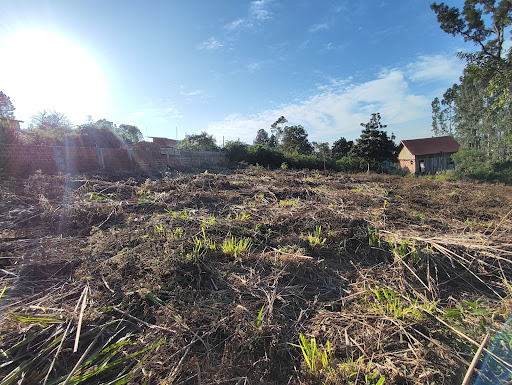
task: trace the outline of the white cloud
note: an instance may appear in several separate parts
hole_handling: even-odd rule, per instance
[[[199,96],[204,94],[204,91],[199,89],[191,91],[180,91],[180,95],[191,97],[192,96]]]
[[[323,24],[316,24],[310,27],[309,31],[313,33],[316,32],[323,30],[327,30],[329,29],[329,25],[325,23],[321,23]]]
[[[435,55],[431,56],[420,56],[418,61],[410,64],[407,66],[407,70],[409,77],[412,81],[428,81],[441,79],[446,80],[456,81],[458,77],[462,75],[462,71],[464,67],[464,62],[455,57],[448,57],[441,55]]]
[[[257,0],[251,2],[249,8],[249,12],[250,16],[258,20],[265,20],[269,19],[272,15],[270,11],[266,9],[266,6],[272,1],[266,0]]]
[[[230,30],[235,30],[244,27],[246,23],[244,19],[238,19],[234,21],[226,25],[225,24],[225,29]]]
[[[394,69],[381,73],[377,78],[358,84],[349,79],[345,80],[332,80],[330,84],[324,87],[319,87],[320,92],[306,99],[248,116],[234,114],[227,116],[224,120],[209,123],[208,131],[219,139],[234,140],[240,138],[243,142],[251,143],[258,129],[264,128],[268,131],[271,124],[280,116],[285,116],[291,124],[302,124],[308,132],[311,140],[332,142],[342,136],[353,137],[358,137],[361,128],[359,123],[368,121],[371,113],[380,112],[390,131],[402,128],[411,122],[421,119],[427,122],[430,114],[430,99],[426,96],[413,93],[409,87],[409,81],[406,71]],[[409,125],[409,129],[415,128]]]
[[[257,0],[251,2],[249,6],[248,13],[247,17],[237,19],[225,25],[224,28],[230,31],[245,29],[251,28],[260,23],[264,21],[272,18],[272,14],[268,8],[272,1],[273,0]]]
[[[199,48],[202,49],[206,49],[210,50],[217,49],[223,47],[223,44],[215,39],[214,37],[210,37],[208,40],[200,44]]]

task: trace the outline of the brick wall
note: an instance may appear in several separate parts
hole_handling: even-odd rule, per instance
[[[46,173],[71,173],[97,171],[102,169],[113,170],[128,170],[139,169],[146,170],[150,169],[181,168],[200,166],[209,166],[225,164],[227,160],[225,154],[216,152],[181,151],[179,155],[161,155],[159,147],[153,145],[149,146],[139,145],[129,150],[122,148],[115,149],[109,148],[71,147],[64,147],[56,146],[52,147],[38,146],[12,145],[0,144],[0,169],[11,175],[26,175],[32,173],[36,170],[41,170]]]

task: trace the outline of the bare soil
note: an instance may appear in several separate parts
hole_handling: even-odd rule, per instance
[[[150,175],[105,174],[72,176],[35,174],[26,179],[6,179],[0,184],[0,293],[0,355],[0,383],[63,383],[69,373],[83,376],[68,383],[108,384],[118,377],[135,384],[377,384],[382,377],[385,384],[460,384],[485,334],[496,335],[512,311],[512,186],[410,177],[283,170],[248,169]],[[298,344],[301,334],[326,354],[326,362],[316,361],[316,368],[310,368]],[[230,241],[248,248],[236,251],[221,248]],[[109,354],[114,358],[102,367],[101,359]]]

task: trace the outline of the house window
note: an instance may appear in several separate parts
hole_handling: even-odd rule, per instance
[[[413,160],[411,160],[410,162],[411,166],[413,164]]]

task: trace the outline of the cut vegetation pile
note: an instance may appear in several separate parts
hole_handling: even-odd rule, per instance
[[[507,377],[512,371],[509,332],[499,334],[512,310],[512,187],[389,176],[331,174],[251,168],[234,172],[174,173],[151,179],[112,175],[66,177],[36,174],[27,179],[9,179],[0,185],[0,384],[372,384],[460,384],[483,339],[489,334],[494,356],[484,374]]]

